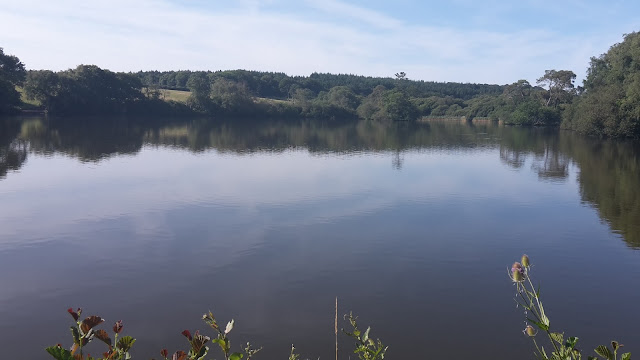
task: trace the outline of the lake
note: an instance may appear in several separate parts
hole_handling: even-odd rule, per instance
[[[264,348],[256,359],[285,359],[293,342],[303,358],[334,359],[334,304],[338,296],[340,315],[353,311],[363,328],[372,326],[371,335],[389,345],[388,358],[512,359],[529,357],[535,348],[522,333],[525,315],[513,300],[515,292],[506,271],[525,252],[532,258],[534,282],[540,283],[544,305],[554,329],[581,338],[577,346],[590,356],[594,347],[615,339],[626,345],[624,350],[640,353],[640,151],[637,143],[594,140],[554,129],[504,127],[489,123],[463,124],[452,121],[409,124],[384,124],[371,122],[233,121],[105,118],[63,119],[30,117],[0,120],[0,340],[5,358],[47,359],[44,347],[58,343],[71,346],[69,307],[83,307],[84,315],[101,314],[109,331],[114,320],[124,319],[124,333],[138,338],[132,352],[138,359],[158,358],[161,347],[187,349],[181,331],[200,329],[211,336],[200,317],[210,309],[223,325],[233,317],[236,325],[230,337],[235,351],[248,341]],[[352,358],[353,341],[340,337],[341,359]],[[89,351],[99,354],[105,349],[94,340]]]

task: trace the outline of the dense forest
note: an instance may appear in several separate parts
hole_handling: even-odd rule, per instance
[[[386,78],[341,74],[326,74],[314,73],[309,76],[289,76],[283,73],[238,70],[226,71],[142,71],[135,73],[117,73],[91,65],[82,65],[66,71],[27,70],[16,56],[6,55],[0,47],[0,113],[14,112],[31,107],[55,114],[131,114],[174,115],[205,115],[217,117],[268,117],[281,118],[362,119],[380,121],[414,121],[424,117],[464,117],[469,120],[479,116],[515,125],[557,126],[600,137],[640,138],[640,34],[635,32],[624,36],[623,42],[613,45],[607,53],[592,58],[584,86],[575,86],[576,75],[571,70],[546,70],[534,84],[521,80],[505,85],[446,83],[410,80],[403,71]],[[185,95],[181,100],[167,98],[169,91]]]

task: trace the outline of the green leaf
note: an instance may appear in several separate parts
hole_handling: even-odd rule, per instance
[[[117,348],[125,352],[129,351],[136,340],[130,336],[125,336],[121,338],[120,338],[117,343]]]
[[[239,353],[235,352],[237,353],[233,353],[229,356],[229,360],[241,360],[243,358],[243,354],[241,353]]]
[[[364,346],[360,346],[354,350],[354,353],[359,353],[367,351],[367,350]]]
[[[552,339],[558,343],[558,344],[562,344],[564,340],[563,339],[563,334],[559,333],[551,333],[550,335]]]
[[[369,333],[371,329],[369,326],[365,332],[362,337],[362,341],[366,343],[369,338]]]
[[[197,360],[204,359],[204,358],[207,354],[209,350],[209,347],[205,346],[204,345],[198,354],[197,354],[196,358]]]
[[[375,344],[374,342],[370,337],[367,342],[368,347],[369,346],[374,346]]]
[[[527,318],[527,320],[531,322],[531,323],[535,325],[540,329],[546,331],[549,329],[548,325],[546,325],[542,323],[537,321],[530,318]]]
[[[224,339],[220,338],[219,338],[212,340],[213,343],[217,343],[224,352],[227,352],[227,343]]]
[[[626,353],[622,354],[621,359],[622,360],[630,360],[631,358],[631,353],[629,352],[630,353]]]
[[[575,346],[578,340],[578,337],[569,337],[566,342],[565,346],[568,348],[573,349]]]
[[[72,355],[70,351],[63,348],[59,346],[53,346],[45,348],[47,349],[45,350],[50,354],[56,359],[59,360],[74,360]]]
[[[71,332],[72,334],[73,340],[75,344],[80,345],[80,335],[79,330],[75,327],[70,327]]]
[[[614,357],[609,348],[603,345],[599,345],[595,350],[596,353],[605,359],[610,360],[614,360]]]

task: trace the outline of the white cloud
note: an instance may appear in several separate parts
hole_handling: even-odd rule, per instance
[[[523,78],[533,81],[548,68],[570,69],[583,77],[590,56],[604,52],[620,35],[577,37],[541,30],[524,30],[509,32],[413,25],[383,14],[335,0],[327,1],[308,0],[304,4],[331,16],[322,17],[307,13],[279,12],[268,6],[272,1],[243,1],[239,7],[215,10],[181,6],[160,0],[125,1],[121,0],[91,2],[76,0],[46,1],[25,0],[18,2],[0,3],[0,44],[6,52],[18,55],[28,68],[61,70],[74,67],[80,63],[97,65],[117,71],[199,69],[215,70],[236,68],[284,72],[295,75],[307,75],[313,72],[351,73],[376,76],[389,76],[398,71],[406,71],[411,79],[505,84]],[[338,21],[346,17],[356,22]]]
[[[341,1],[333,0],[306,0],[307,4],[316,9],[329,13],[334,16],[342,16],[358,20],[366,23],[372,26],[388,29],[396,29],[403,25],[401,21],[392,17],[364,8],[346,3]]]

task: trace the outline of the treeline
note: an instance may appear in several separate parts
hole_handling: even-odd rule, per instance
[[[532,125],[559,125],[560,113],[571,99],[575,75],[567,71],[549,71],[538,83],[548,85],[548,89],[532,86],[524,80],[506,86],[478,84],[443,83],[408,80],[404,72],[397,73],[395,78],[368,77],[352,75],[312,74],[308,77],[256,71],[186,71],[117,73],[91,65],[81,65],[73,69],[57,72],[44,70],[27,72],[17,57],[3,55],[0,79],[3,91],[10,94],[2,111],[19,109],[23,104],[16,88],[21,87],[25,97],[38,103],[40,108],[55,114],[120,114],[189,115],[198,114],[222,117],[276,117],[280,118],[363,119],[381,121],[413,121],[425,116],[472,117],[489,117],[509,124]],[[185,89],[190,92],[187,100],[183,102],[161,100],[161,89]]]
[[[37,101],[46,110],[52,113],[70,115],[105,114],[187,114],[192,112],[186,105],[175,102],[166,102],[145,96],[142,91],[143,86],[138,77],[129,73],[117,73],[100,68],[94,65],[80,65],[74,69],[57,72],[47,70],[37,71],[29,71],[23,85],[23,89],[27,98]]]
[[[192,93],[187,103],[191,108],[204,113],[223,115],[238,115],[249,116],[257,114],[276,116],[296,116],[316,118],[356,118],[395,121],[413,121],[421,116],[436,115],[465,116],[467,112],[461,111],[471,99],[481,96],[494,98],[502,93],[503,86],[480,84],[443,83],[406,80],[405,74],[394,79],[350,75],[314,74],[308,77],[292,77],[282,73],[235,70],[212,72],[198,71],[140,72],[136,74],[150,93],[159,96],[159,89],[170,89],[187,90]]]
[[[548,87],[533,86],[524,80],[505,86],[489,85],[417,82],[405,79],[404,74],[395,79],[375,78],[347,75],[314,74],[309,77],[288,77],[283,74],[252,72],[239,70],[222,72],[156,72],[138,73],[149,92],[158,96],[161,82],[151,83],[170,76],[184,82],[191,95],[187,103],[189,107],[203,113],[222,115],[250,116],[257,114],[286,117],[337,118],[357,118],[381,121],[411,121],[427,116],[462,117],[469,119],[476,117],[489,117],[509,124],[528,125],[560,125],[562,108],[570,102],[575,90],[573,84],[576,75],[569,71],[549,71],[538,81],[539,85]],[[465,97],[454,97],[448,93],[461,93]]]
[[[291,98],[297,89],[307,89],[316,94],[327,92],[333,87],[342,86],[347,87],[357,95],[366,96],[377,86],[381,85],[388,89],[401,88],[411,97],[447,96],[467,100],[475,96],[488,94],[497,95],[502,92],[502,86],[497,85],[445,82],[415,81],[407,81],[406,74],[398,75],[394,78],[371,77],[348,74],[313,73],[309,76],[289,76],[283,73],[240,70],[218,71],[196,71],[183,70],[179,71],[141,71],[134,74],[142,81],[145,86],[179,90],[190,90],[188,83],[192,76],[208,78],[212,82],[222,79],[244,84],[253,95],[257,97],[284,99]],[[402,80],[407,82],[398,82]]]
[[[447,117],[486,117],[512,125],[557,126],[600,137],[640,138],[640,33],[626,34],[623,42],[612,46],[606,54],[593,58],[583,87],[574,85],[576,76],[571,70],[546,70],[534,85],[525,80],[506,85],[444,83],[408,80],[402,71],[393,78],[368,77],[344,74],[339,75],[314,73],[309,76],[290,76],[280,73],[238,70],[230,71],[150,71],[134,73],[116,73],[91,65],[81,65],[74,69],[59,72],[45,71],[27,71],[17,57],[4,54],[0,47],[0,113],[14,112],[26,107],[17,88],[23,88],[24,96],[39,103],[42,109],[59,114],[109,114],[113,113],[167,115],[189,115],[198,114],[229,117],[270,117],[293,118],[299,117],[344,119],[357,118],[384,121],[412,121],[426,116]],[[161,89],[179,89],[191,91],[188,100],[183,102],[161,100]]]

